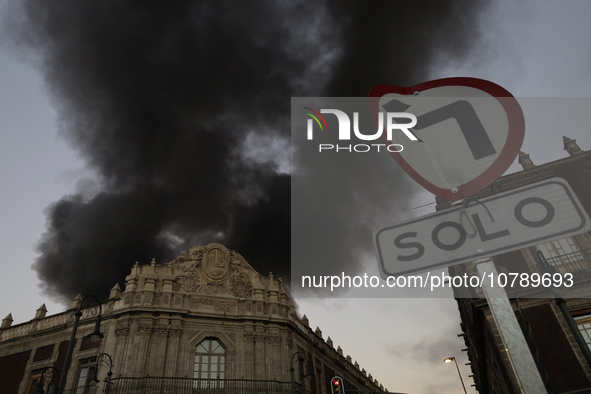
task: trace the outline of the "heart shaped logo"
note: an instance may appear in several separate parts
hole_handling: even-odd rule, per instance
[[[440,197],[453,201],[469,197],[490,185],[507,170],[519,153],[524,137],[525,125],[523,113],[517,100],[505,89],[491,82],[473,78],[448,78],[426,82],[412,87],[401,87],[393,85],[377,85],[371,89],[369,95],[370,107],[374,121],[378,124],[380,112],[405,112],[415,115],[417,119],[416,126],[410,130],[417,139],[412,141],[403,133],[393,134],[390,143],[401,144],[405,148],[400,152],[391,152],[392,156],[411,177],[426,189]]]

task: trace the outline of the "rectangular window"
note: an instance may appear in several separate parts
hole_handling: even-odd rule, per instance
[[[76,394],[88,394],[90,390],[89,380],[90,380],[92,376],[95,369],[96,363],[96,357],[80,360],[79,372],[77,382],[77,386]]]

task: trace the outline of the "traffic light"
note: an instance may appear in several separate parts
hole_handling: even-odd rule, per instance
[[[344,384],[342,379],[340,377],[336,376],[332,378],[331,383],[332,394],[345,394]]]

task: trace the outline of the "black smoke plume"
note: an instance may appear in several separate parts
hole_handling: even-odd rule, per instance
[[[68,300],[79,292],[103,295],[117,281],[121,282],[135,261],[146,264],[154,257],[159,263],[170,261],[187,247],[216,241],[240,252],[261,274],[271,271],[287,280],[290,264],[290,177],[289,173],[290,101],[291,96],[365,96],[372,85],[386,83],[411,86],[427,79],[438,58],[464,57],[478,36],[477,17],[483,6],[478,2],[437,0],[416,2],[343,0],[193,1],[44,1],[11,2],[4,10],[3,34],[41,70],[60,118],[60,133],[94,170],[98,192],[91,195],[83,187],[47,207],[47,231],[38,242],[39,257],[34,265],[48,295]]]

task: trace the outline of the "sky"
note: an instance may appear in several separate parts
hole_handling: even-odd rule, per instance
[[[2,42],[0,48],[0,181],[3,186],[0,196],[0,277],[4,278],[0,291],[0,319],[12,312],[15,324],[31,320],[37,308],[45,303],[50,314],[65,310],[64,297],[48,296],[32,266],[40,256],[37,246],[48,228],[49,206],[65,196],[83,192],[83,198],[92,198],[104,185],[97,181],[97,167],[89,166],[83,150],[67,138],[62,129],[69,126],[54,81],[49,79],[45,68],[49,64],[30,59],[32,54]],[[461,386],[454,366],[442,363],[445,357],[457,357],[462,376],[470,392],[474,392],[462,341],[457,335],[460,331],[457,307],[453,299],[298,299],[299,310],[307,316],[313,329],[317,326],[349,355],[391,391],[411,393],[461,393]],[[591,97],[591,28],[586,20],[591,10],[591,4],[583,1],[557,2],[531,0],[517,4],[503,0],[475,17],[482,34],[480,40],[463,56],[455,56],[454,51],[443,51],[428,64],[428,79],[458,76],[483,78],[501,85],[517,97]],[[591,134],[587,128],[564,129],[550,113],[546,119],[530,119],[525,108],[526,134],[522,150],[529,154],[536,165],[567,156],[562,149],[562,135],[575,139],[583,150],[591,149]],[[433,202],[434,198],[429,192],[420,192],[412,195],[412,207]],[[434,205],[406,212],[407,217],[428,214],[434,210]],[[334,55],[328,52],[315,66],[321,71]],[[507,173],[521,170],[520,166],[514,162]],[[246,259],[257,269],[256,259]],[[378,83],[395,83],[385,80]]]

